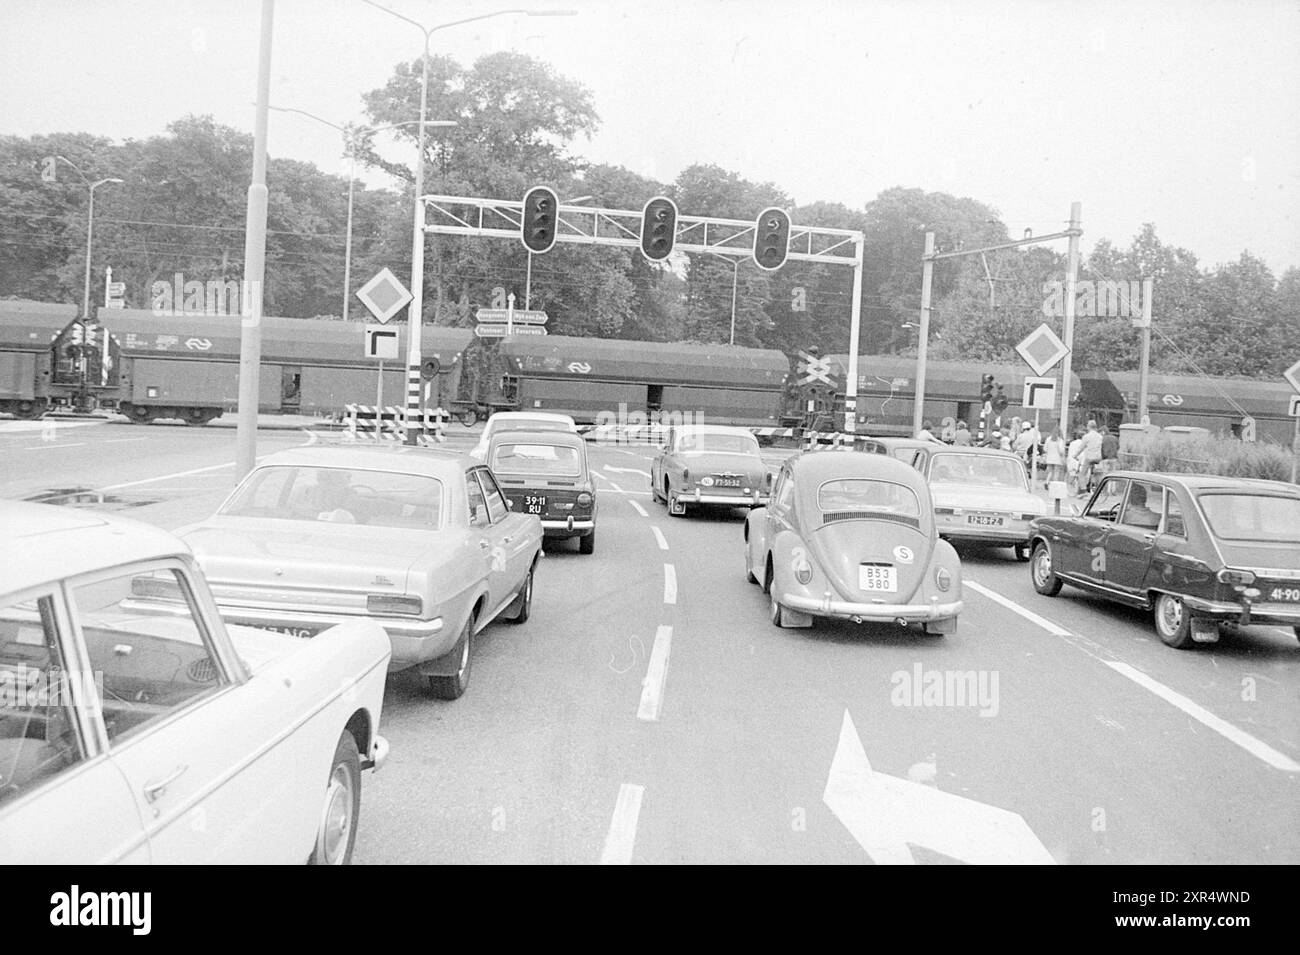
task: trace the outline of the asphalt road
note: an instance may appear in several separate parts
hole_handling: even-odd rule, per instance
[[[599,541],[594,556],[563,546],[549,551],[538,572],[532,618],[525,626],[493,625],[476,645],[470,689],[458,702],[436,702],[412,673],[390,676],[382,729],[393,745],[389,764],[364,782],[358,863],[442,862],[857,862],[1054,861],[1058,863],[1300,863],[1300,645],[1290,631],[1260,626],[1228,633],[1218,645],[1179,653],[1160,644],[1148,617],[1066,589],[1055,599],[1034,594],[1026,566],[1000,550],[963,550],[965,608],[956,635],[928,638],[891,626],[820,622],[811,630],[778,630],[768,623],[766,597],[743,576],[742,512],[673,519],[647,493],[650,448],[592,447],[591,460],[599,475]],[[230,428],[0,421],[0,496],[100,507],[171,529],[211,512],[233,485],[234,432]],[[301,430],[260,433],[259,455],[315,439]],[[449,445],[469,448],[472,433],[454,424]]]

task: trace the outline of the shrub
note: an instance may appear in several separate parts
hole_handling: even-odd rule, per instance
[[[1120,456],[1121,467],[1167,473],[1197,473],[1290,482],[1293,456],[1287,448],[1268,441],[1249,443],[1231,438],[1211,437],[1180,439],[1159,434],[1135,438]]]

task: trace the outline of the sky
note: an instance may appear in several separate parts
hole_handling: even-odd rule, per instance
[[[436,31],[430,48],[464,62],[503,48],[532,54],[589,88],[602,123],[594,136],[572,144],[574,154],[670,182],[691,163],[713,163],[755,182],[774,181],[799,204],[835,200],[858,210],[886,188],[902,186],[969,196],[995,207],[1013,235],[1061,230],[1074,200],[1082,203],[1085,251],[1102,236],[1124,249],[1145,222],[1154,222],[1161,240],[1190,249],[1204,267],[1233,260],[1248,249],[1279,274],[1300,261],[1300,3],[1269,0],[1096,0],[1089,2],[998,0],[809,0],[512,0],[525,10],[574,10],[566,17],[501,16]],[[120,140],[160,135],[168,123],[191,112],[251,132],[261,16],[259,0],[2,0],[0,18],[0,135],[87,131]],[[342,123],[363,120],[361,93],[384,85],[397,61],[417,59],[424,43],[417,28],[359,0],[276,0],[270,101]],[[271,114],[270,155],[313,162],[327,172],[346,173],[338,132],[298,115]],[[506,9],[503,3],[382,0],[383,5],[430,26]],[[403,147],[391,140],[382,152],[400,161]],[[372,173],[369,185],[390,185],[383,173]]]

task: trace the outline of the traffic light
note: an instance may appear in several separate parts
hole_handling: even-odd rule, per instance
[[[987,404],[991,403],[993,399],[995,380],[993,374],[984,374],[982,378],[980,397],[981,404]]]
[[[992,409],[996,414],[1001,415],[1006,409],[1008,405],[1008,400],[1005,395],[1001,384],[995,384],[992,402]]]
[[[666,259],[672,252],[675,240],[675,232],[678,210],[672,199],[665,197],[654,197],[644,205],[640,238],[642,254],[651,261],[660,261]]]
[[[545,253],[551,250],[557,240],[558,212],[558,200],[554,191],[544,186],[530,188],[525,195],[523,202],[523,213],[521,223],[521,237],[524,245],[530,252]]]
[[[764,270],[773,271],[778,269],[786,262],[791,228],[790,216],[783,210],[776,207],[769,207],[760,214],[756,222],[753,257],[757,265]]]

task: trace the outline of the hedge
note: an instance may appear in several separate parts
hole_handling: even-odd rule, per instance
[[[1210,437],[1178,439],[1159,434],[1135,438],[1119,456],[1121,467],[1157,472],[1209,474],[1290,482],[1291,478],[1293,457],[1289,449],[1271,442],[1245,442],[1232,438]]]

